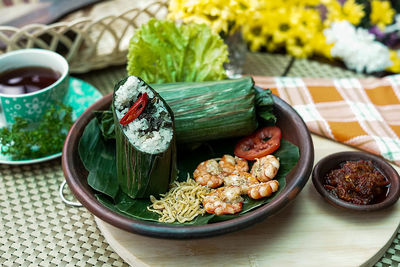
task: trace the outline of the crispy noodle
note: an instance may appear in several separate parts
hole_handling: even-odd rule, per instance
[[[175,181],[169,191],[165,194],[160,194],[161,198],[158,200],[153,196],[149,196],[152,203],[147,209],[160,215],[159,222],[172,223],[176,221],[182,223],[190,221],[199,215],[203,215],[205,211],[202,206],[202,202],[205,196],[210,192],[209,188],[199,184],[188,176],[186,182],[177,182]]]

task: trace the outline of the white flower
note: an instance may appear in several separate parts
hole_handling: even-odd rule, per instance
[[[40,114],[42,111],[42,107],[44,106],[44,102],[40,101],[39,100],[38,98],[34,98],[31,103],[27,103],[24,105],[28,108],[27,113],[31,115],[32,114]]]
[[[385,70],[384,69],[392,64],[390,57],[389,49],[380,42],[375,41],[375,36],[364,29],[360,28],[356,29],[353,25],[346,21],[332,23],[330,28],[323,30],[328,43],[333,43],[334,45],[331,50],[331,55],[340,59],[344,62],[347,68],[356,70],[358,72],[363,72],[364,70],[368,73]]]

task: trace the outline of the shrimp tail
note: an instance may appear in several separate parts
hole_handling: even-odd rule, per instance
[[[235,186],[229,186],[218,188],[209,193],[204,199],[203,202],[204,209],[209,213],[213,213],[217,215],[230,214],[234,214],[241,211],[243,203],[243,199],[240,195],[241,191],[239,187]]]
[[[248,196],[253,199],[258,199],[270,196],[270,195],[278,190],[279,186],[279,182],[276,180],[272,180],[267,182],[251,185],[249,187],[248,192]]]
[[[256,160],[251,170],[251,174],[255,176],[260,182],[266,182],[272,180],[276,175],[279,169],[280,165],[279,159],[272,155],[268,155],[266,156]]]

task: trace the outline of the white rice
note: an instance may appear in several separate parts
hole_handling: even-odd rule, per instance
[[[147,92],[148,95],[150,99],[154,97],[154,95],[152,91],[147,89],[147,88],[138,78],[134,76],[130,76],[122,86],[116,91],[115,96],[115,104],[117,109],[120,109],[125,105],[133,98],[137,98],[138,94],[141,93]]]
[[[125,134],[133,145],[139,148],[141,151],[152,154],[156,154],[164,151],[172,140],[173,132],[171,127],[162,127],[157,131],[150,131],[145,133],[141,131],[151,128],[150,122],[145,118],[136,118],[134,121],[122,127]],[[115,112],[119,121],[126,113],[130,107],[126,107],[132,99],[137,99],[139,94],[146,92],[149,98],[149,103],[154,97],[153,92],[142,82],[136,76],[130,76],[126,81],[115,93],[114,104],[116,108]],[[162,119],[167,122],[171,122],[171,117],[161,101],[158,101],[156,105],[157,111],[153,114],[150,115],[159,120],[162,110],[166,114]]]

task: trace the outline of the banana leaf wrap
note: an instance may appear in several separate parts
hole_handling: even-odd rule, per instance
[[[203,82],[184,82],[164,84],[151,84],[152,88],[156,90],[161,96],[170,106],[175,116],[176,141],[178,145],[183,145],[188,148],[187,143],[195,145],[202,142],[224,138],[239,137],[251,134],[257,127],[260,121],[266,125],[272,125],[276,122],[276,118],[273,113],[273,101],[271,91],[253,87],[253,81],[251,77],[243,77],[243,78],[227,80]],[[109,138],[113,138],[114,134],[114,124],[106,124],[102,128],[103,134]],[[109,110],[98,112],[107,118],[112,117],[112,112]]]
[[[255,103],[256,95],[256,91],[253,87],[254,83],[250,75],[242,78],[237,79],[203,82],[192,82],[160,84],[152,84],[152,87],[167,101],[174,113],[175,117],[175,124],[178,143],[184,143],[199,142],[224,138],[244,136],[250,134],[257,128],[256,107]]]
[[[151,195],[156,195],[167,192],[169,185],[177,178],[176,147],[175,127],[174,120],[174,115],[169,106],[161,96],[152,88],[139,78],[144,84],[149,89],[154,93],[154,98],[158,98],[171,117],[173,136],[166,149],[159,153],[154,154],[145,152],[130,142],[120,123],[116,113],[115,101],[113,100],[112,107],[114,122],[116,145],[116,165],[118,182],[122,191],[132,198],[147,198]],[[125,83],[128,78],[124,78],[115,86],[113,98],[114,99],[116,91]]]

